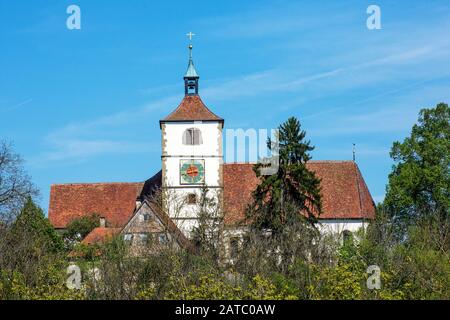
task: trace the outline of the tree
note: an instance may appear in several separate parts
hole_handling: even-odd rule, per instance
[[[210,191],[207,187],[203,187],[201,192],[196,210],[198,219],[198,225],[193,228],[192,233],[192,241],[199,253],[204,254],[210,257],[216,262],[220,258],[221,246],[221,242],[220,242],[223,217],[220,206],[217,199],[221,195],[217,194],[209,195]]]
[[[80,241],[86,237],[92,230],[100,225],[100,215],[96,213],[92,213],[92,214],[88,216],[84,216],[73,220],[67,225],[66,231],[64,234],[64,239],[69,242]]]
[[[28,197],[21,211],[11,226],[11,232],[15,238],[22,237],[28,240],[26,241],[35,245],[40,245],[47,250],[51,252],[56,252],[63,248],[62,238],[58,234],[45,216],[43,210],[34,203],[30,196]]]
[[[389,181],[384,206],[396,221],[404,225],[421,218],[437,218],[442,221],[448,218],[450,203],[450,176],[449,172],[450,158],[450,109],[446,103],[440,103],[434,108],[420,110],[418,124],[413,125],[411,135],[402,142],[394,142],[390,155],[395,162],[392,171],[389,176]]]
[[[280,233],[285,226],[297,221],[303,217],[312,223],[316,222],[317,215],[321,212],[320,180],[305,165],[311,158],[309,152],[315,148],[309,142],[304,140],[307,133],[301,129],[300,122],[294,117],[292,117],[278,127],[279,165],[278,171],[271,176],[261,175],[260,170],[262,164],[254,165],[254,172],[262,180],[253,193],[253,201],[247,212],[247,217],[257,229],[269,229],[274,233]],[[269,150],[276,151],[270,137],[267,142]]]
[[[63,245],[62,240],[51,225],[41,209],[35,205],[31,198],[29,197],[14,222],[8,226],[4,231],[0,240],[0,269],[10,273],[17,272],[21,273],[24,279],[26,285],[33,285],[37,283],[45,270],[49,270],[49,266],[54,266],[56,261],[60,261]]]
[[[22,166],[23,161],[20,156],[14,153],[13,152],[10,144],[0,141],[0,220],[10,222],[20,209],[28,197],[36,196],[38,192],[31,182],[30,177],[25,172]]]

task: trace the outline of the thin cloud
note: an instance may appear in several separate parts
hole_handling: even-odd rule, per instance
[[[30,98],[17,104],[0,110],[5,112],[15,110],[19,108],[32,102],[34,100]]]
[[[53,141],[52,147],[53,151],[46,152],[30,160],[30,165],[39,167],[51,165],[55,163],[60,163],[71,164],[83,162],[93,157],[106,155],[119,154],[142,153],[155,149],[151,143],[129,141],[95,140],[91,140],[71,139],[73,140]]]
[[[302,119],[307,119],[316,118],[320,116],[326,115],[340,111],[346,108],[364,104],[368,102],[380,99],[390,95],[397,94],[408,89],[410,89],[422,84],[432,81],[434,79],[426,79],[424,80],[420,80],[404,86],[390,90],[387,90],[380,93],[361,100],[351,103],[349,103],[344,106],[336,107],[327,109],[323,111],[318,112],[304,116],[302,116]]]
[[[144,116],[165,108],[169,106],[175,107],[180,97],[175,95],[148,103],[143,106],[116,113],[109,115],[103,116],[93,120],[84,122],[71,123],[50,133],[47,138],[50,140],[58,140],[64,138],[69,138],[75,136],[84,136],[82,135],[90,136],[99,132],[99,131],[103,132],[108,128],[115,128],[139,121],[142,121],[143,117]]]
[[[393,66],[415,64],[420,60],[428,59],[432,56],[441,56],[448,53],[447,47],[440,43],[433,46],[414,48],[407,48],[402,52],[394,52],[381,58],[377,58],[356,64],[351,64],[311,74],[306,74],[297,66],[282,65],[280,67],[225,79],[207,81],[202,93],[203,98],[213,100],[218,98],[234,100],[238,98],[285,92],[294,93],[303,88],[315,89],[313,84],[321,84],[316,90],[321,98],[337,92],[341,94],[354,88],[383,81],[392,81],[397,80],[391,78]],[[148,116],[154,119],[155,113],[171,108],[175,108],[181,98],[181,94],[172,94],[167,97],[150,102],[143,106],[101,117],[90,121],[78,123],[71,123],[50,133],[47,137],[47,143],[53,151],[45,153],[43,157],[50,161],[63,161],[69,159],[85,159],[107,153],[120,152],[118,146],[124,143],[112,137],[119,128],[138,123]],[[390,108],[379,110],[375,112],[341,117],[337,123],[333,118],[333,125],[325,130],[315,130],[314,134],[321,135],[398,131],[403,130],[415,119],[416,114],[409,113],[405,116],[403,111]],[[397,89],[390,90],[345,106],[347,108],[352,105],[361,104],[397,93],[425,82],[421,80]],[[302,117],[306,119],[322,116],[339,111],[345,107],[335,107],[330,109]],[[146,89],[142,94],[175,90],[175,85],[164,85],[151,89]],[[140,148],[134,148],[134,144],[125,143],[130,146],[127,150],[132,153]],[[372,69],[378,71],[377,76],[367,71]],[[314,99],[314,94],[310,94],[307,99]],[[70,141],[69,146],[64,146],[64,141]],[[399,126],[399,119],[402,119],[403,126]],[[25,100],[21,105],[29,102]]]
[[[311,12],[315,9],[309,8],[307,4],[302,3],[288,4],[281,6],[268,6],[264,7],[258,6],[231,16],[216,16],[201,20],[199,23],[203,30],[215,38],[225,38],[229,39],[234,38],[248,38],[269,37],[275,35],[284,35],[296,31],[302,31],[317,28],[323,26],[324,19],[330,24],[343,22],[348,17],[348,13],[342,14],[337,13],[338,9],[343,4],[335,3],[331,3],[327,6],[321,6],[321,17],[319,18]]]

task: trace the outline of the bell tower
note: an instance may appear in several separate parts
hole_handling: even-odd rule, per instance
[[[192,54],[192,49],[193,47],[191,43],[189,46],[189,59],[188,68],[184,77],[185,89],[185,95],[194,95],[192,94],[198,95],[198,91],[199,77],[196,71],[193,63]]]
[[[199,95],[199,76],[194,66],[192,55],[193,47],[190,43],[188,68],[184,76],[184,97],[177,108],[160,122],[162,137],[162,175],[163,203],[164,209],[182,232],[188,237],[192,237],[192,232],[199,222],[199,207],[201,198],[206,190],[208,198],[212,199],[217,205],[218,211],[222,206],[223,177],[222,172],[223,161],[222,134],[224,120],[213,113],[204,103]]]

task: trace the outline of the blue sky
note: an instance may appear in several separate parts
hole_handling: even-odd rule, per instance
[[[388,155],[392,142],[408,135],[420,109],[450,101],[450,4],[445,1],[121,1],[0,1],[0,139],[12,141],[16,152],[24,156],[26,168],[41,191],[40,205],[47,211],[50,183],[89,182],[143,181],[160,169],[160,131],[158,121],[176,107],[184,93],[182,78],[187,66],[187,32],[194,31],[194,60],[200,76],[200,94],[207,105],[225,120],[225,128],[274,128],[290,116],[297,116],[316,150],[312,153],[315,160],[347,160],[352,158],[352,142],[357,144],[357,161],[375,200],[382,200],[392,162]],[[381,7],[382,30],[367,30],[367,6],[375,3]],[[66,7],[76,3],[81,9],[81,30],[68,30]]]

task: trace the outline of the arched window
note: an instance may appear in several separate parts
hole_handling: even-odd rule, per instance
[[[188,128],[190,129],[186,129],[183,134],[183,144],[186,145],[199,145],[203,143],[202,138],[201,132],[199,129],[195,128]]]
[[[240,239],[237,237],[232,237],[230,240],[230,258],[233,259],[237,258],[239,254],[240,250]]]

